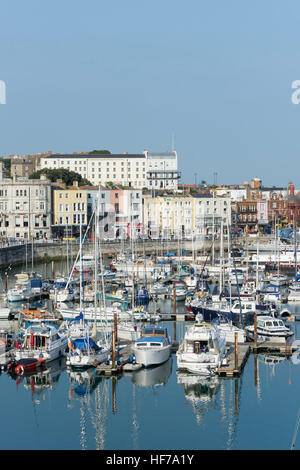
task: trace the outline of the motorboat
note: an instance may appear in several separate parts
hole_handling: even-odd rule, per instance
[[[188,293],[188,290],[186,285],[184,281],[175,281],[173,285],[173,289],[175,289],[175,295],[176,301],[181,301],[185,300]]]
[[[56,327],[51,325],[38,324],[36,325],[32,325],[25,329],[22,344],[16,343],[16,347],[15,356],[17,360],[30,358],[31,359],[45,360],[47,362],[54,360],[61,356],[65,355],[67,347],[67,335],[59,331]]]
[[[287,339],[293,336],[293,332],[287,327],[281,319],[276,319],[272,317],[268,316],[260,316],[257,320],[257,340],[260,342],[267,342],[286,343]],[[245,328],[246,334],[248,339],[254,340],[254,325],[249,325]]]
[[[289,290],[287,300],[288,298],[288,302],[300,302],[300,282],[295,280],[290,286],[289,284]]]
[[[18,375],[31,374],[42,368],[45,362],[44,358],[41,359],[37,358],[22,358],[18,360],[13,360],[7,365],[7,369],[8,373]]]
[[[280,274],[274,274],[268,279],[270,283],[271,284],[275,286],[282,286],[287,285],[288,281],[288,279],[286,275]]]
[[[14,288],[8,289],[7,294],[7,298],[8,302],[20,302],[33,298],[35,295],[29,284],[25,284],[27,285],[17,283]]]
[[[232,269],[227,275],[228,282],[232,285],[242,285],[245,279],[243,270],[239,269]]]
[[[155,327],[147,327],[142,330],[141,336],[135,343],[132,349],[135,357],[136,363],[140,364],[146,367],[157,365],[161,364],[167,361],[170,356],[171,350],[171,343],[170,339],[168,335],[167,328]]]
[[[79,271],[93,269],[95,265],[95,260],[93,255],[84,255],[74,266],[77,271]]]
[[[221,337],[225,338],[226,344],[230,344],[228,343],[234,344],[235,342],[235,336],[237,333],[237,341],[240,345],[241,344],[246,342],[246,335],[245,331],[241,328],[239,328],[228,321],[220,316],[219,318],[214,320],[212,324],[218,331]]]
[[[180,343],[177,353],[176,351],[177,361],[177,366],[179,370],[184,370],[194,374],[205,375],[213,375],[221,365],[227,365],[227,351],[225,338],[221,336],[219,331],[212,326],[204,322],[198,322],[198,321],[190,326],[188,325],[183,341]]]
[[[137,289],[135,298],[136,304],[143,304],[148,303],[150,299],[148,291],[145,287],[140,287],[142,288]]]
[[[157,295],[163,295],[168,294],[169,291],[167,286],[162,283],[163,282],[155,282],[150,288],[150,295],[154,296]]]

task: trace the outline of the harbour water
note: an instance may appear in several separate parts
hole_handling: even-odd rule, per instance
[[[169,449],[230,450],[244,449],[289,450],[294,443],[294,449],[300,449],[300,437],[295,432],[300,404],[299,396],[300,382],[300,355],[295,354],[289,358],[267,354],[250,355],[240,377],[236,378],[214,377],[210,379],[178,373],[174,353],[167,363],[155,368],[124,373],[114,377],[96,377],[93,368],[87,371],[70,371],[66,366],[64,359],[54,361],[42,372],[26,377],[13,378],[4,371],[0,376],[0,410],[5,429],[2,433],[0,448],[8,450],[20,449],[33,450],[125,450]],[[177,342],[181,340],[185,331],[185,322],[177,322],[176,327]],[[296,321],[289,324],[294,332],[294,339],[300,339],[300,327]],[[174,321],[159,323],[168,328],[170,336],[174,338]],[[171,302],[163,299],[160,311],[171,311]],[[300,312],[300,304],[286,305],[293,312]],[[177,302],[178,312],[184,311],[184,303]],[[43,267],[37,266],[36,270],[42,272]],[[5,327],[7,322],[2,322],[1,327]]]

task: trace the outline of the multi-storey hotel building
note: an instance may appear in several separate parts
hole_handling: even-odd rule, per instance
[[[180,176],[178,169],[177,155],[176,151],[163,153],[151,153],[146,151],[141,154],[54,154],[40,158],[40,168],[58,169],[62,168],[79,173],[82,177],[87,179],[94,185],[105,185],[109,182],[118,185],[140,189],[145,188],[154,189],[167,188],[176,190],[178,187],[178,180]]]

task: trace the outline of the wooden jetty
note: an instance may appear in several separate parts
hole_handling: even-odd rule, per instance
[[[254,342],[249,343],[251,352],[256,353],[266,352],[270,352],[279,354],[287,356],[291,356],[298,348],[288,343],[279,343],[267,341],[255,344]]]
[[[220,376],[228,376],[226,377],[238,376],[240,375],[247,361],[248,357],[250,353],[250,346],[248,342],[235,345],[230,346],[228,357],[228,364],[224,366],[219,367],[216,372]]]

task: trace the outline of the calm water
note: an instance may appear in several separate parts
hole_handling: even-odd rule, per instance
[[[295,356],[292,360],[269,355],[250,356],[241,376],[235,379],[215,378],[210,381],[201,378],[176,373],[176,356],[172,355],[168,363],[156,368],[129,373],[113,378],[96,378],[93,370],[85,372],[72,372],[67,369],[64,360],[55,361],[44,373],[15,380],[6,373],[0,374],[0,409],[2,426],[1,449],[109,449],[127,449],[131,450],[162,449],[291,449],[300,403],[300,369]],[[177,323],[177,341],[182,338],[185,330],[184,323]],[[290,323],[296,338],[300,338],[300,324]],[[174,333],[174,322],[165,322],[171,337]],[[287,306],[293,311],[300,311],[300,304]],[[300,449],[300,434],[295,441],[295,449]]]

